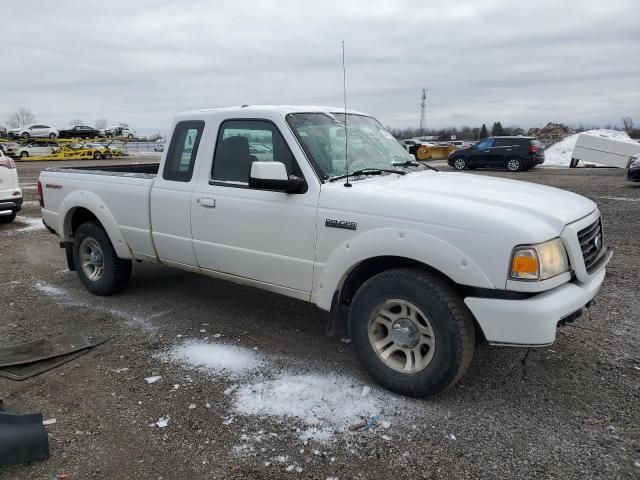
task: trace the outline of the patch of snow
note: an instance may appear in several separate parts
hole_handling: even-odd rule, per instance
[[[298,375],[284,374],[274,379],[241,386],[237,391],[234,406],[236,412],[246,415],[289,417],[301,420],[309,427],[298,434],[302,440],[314,439],[319,442],[328,442],[336,433],[347,432],[350,424],[363,417],[375,417],[384,410],[384,406],[392,399],[396,402],[395,409],[402,405],[393,396],[384,392],[373,392],[363,397],[363,388],[350,378],[337,375]]]
[[[166,356],[169,360],[176,362],[185,364],[203,371],[215,373],[228,373],[235,374],[252,370],[260,367],[263,363],[262,359],[250,350],[235,346],[212,343],[197,341],[186,342],[173,348]]]
[[[33,285],[37,290],[50,296],[66,296],[67,292],[63,289],[47,283],[45,282],[37,282]]]
[[[43,420],[42,424],[46,426],[47,425],[52,425],[56,423],[58,423],[57,422],[56,418],[50,418],[52,419]]]
[[[164,428],[168,426],[168,424],[170,417],[168,416],[166,417],[162,417],[154,424],[160,428]]]
[[[46,228],[42,222],[42,218],[37,218],[22,216],[17,216],[14,222],[14,225],[25,225],[22,227],[7,231],[13,233],[30,233],[36,231],[43,230]]]
[[[149,384],[155,383],[155,382],[159,381],[162,377],[158,375],[154,376],[152,376],[144,378],[145,381]]]
[[[597,198],[608,200],[616,201],[633,202],[640,202],[640,198],[617,197],[606,196],[601,196]]]
[[[578,138],[578,134],[574,134],[563,139],[563,140],[552,145],[545,150],[545,162],[540,167],[551,166],[559,166],[568,167],[570,163],[572,153]],[[586,134],[600,136],[620,140],[636,143],[626,133],[622,131],[602,129],[597,129],[582,132]]]

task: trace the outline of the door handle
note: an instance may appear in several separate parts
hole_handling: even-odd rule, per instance
[[[204,197],[206,198],[201,198],[197,199],[197,203],[206,208],[215,208],[216,204],[215,200],[214,198],[210,198]]]

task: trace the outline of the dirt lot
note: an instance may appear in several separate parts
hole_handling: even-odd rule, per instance
[[[606,240],[616,250],[596,305],[574,325],[562,328],[553,347],[532,350],[523,366],[526,349],[478,347],[469,373],[456,388],[436,398],[421,401],[402,398],[376,388],[359,366],[348,342],[324,336],[325,314],[309,304],[157,265],[137,265],[127,291],[111,298],[97,298],[86,292],[75,274],[68,271],[56,238],[40,226],[35,183],[39,172],[47,163],[20,163],[18,168],[28,203],[14,225],[0,225],[0,336],[2,345],[78,330],[111,337],[109,341],[68,364],[21,383],[0,378],[0,398],[24,411],[40,412],[57,422],[49,427],[51,459],[28,466],[0,467],[0,479],[49,479],[63,471],[72,479],[328,478],[637,478],[640,473],[640,186],[624,182],[620,170],[537,170],[515,174],[496,172],[479,173],[529,180],[574,191],[596,200],[604,216]],[[228,361],[227,368],[194,369],[180,354],[187,345],[234,347],[219,352]],[[377,413],[380,423],[367,431],[349,431],[360,415],[369,419]],[[144,379],[151,376],[162,377],[151,384]]]

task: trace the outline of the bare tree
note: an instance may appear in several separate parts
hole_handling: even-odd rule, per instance
[[[622,126],[624,131],[628,133],[634,130],[634,123],[631,117],[626,116],[622,118]]]
[[[70,126],[82,125],[84,123],[81,119],[77,119],[77,118],[69,121],[68,124]]]
[[[98,130],[100,130],[105,129],[108,125],[108,120],[105,118],[97,118],[94,123],[94,127]]]
[[[22,107],[8,117],[7,123],[10,127],[15,128],[34,123],[36,120],[35,115],[27,108]]]

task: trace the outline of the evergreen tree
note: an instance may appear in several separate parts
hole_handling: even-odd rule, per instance
[[[489,136],[487,128],[485,124],[483,124],[480,131],[479,139],[481,140],[486,138]]]
[[[506,133],[500,122],[494,122],[492,129],[492,133],[491,131],[492,136],[502,136],[506,135]]]

